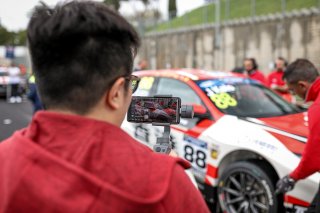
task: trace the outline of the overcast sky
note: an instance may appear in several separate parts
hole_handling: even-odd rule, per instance
[[[15,31],[26,28],[28,22],[28,18],[27,14],[40,0],[0,0],[0,19],[1,25],[5,26],[9,31]],[[205,0],[177,0],[178,15],[184,14],[184,13],[200,6],[204,4]],[[120,10],[121,14],[131,14],[135,11],[143,9],[143,5],[138,1],[134,1],[130,3],[122,3]],[[158,4],[156,0],[150,0],[155,3],[153,3],[152,7],[156,7],[160,8],[161,13],[166,17],[167,16],[168,0],[158,0]],[[42,1],[49,5],[54,5],[61,0],[44,0]]]

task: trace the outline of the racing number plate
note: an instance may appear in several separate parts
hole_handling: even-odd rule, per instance
[[[203,180],[205,179],[207,163],[208,154],[207,143],[203,141],[187,136],[185,136],[183,141],[182,146],[179,147],[179,152],[183,158],[190,162],[192,166],[193,174],[198,178]]]

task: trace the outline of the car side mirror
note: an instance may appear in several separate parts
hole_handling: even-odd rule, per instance
[[[194,117],[196,118],[205,119],[209,119],[211,117],[209,112],[207,110],[203,105],[196,104],[192,104],[194,111]]]

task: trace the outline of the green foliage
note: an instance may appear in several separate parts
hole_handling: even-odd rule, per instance
[[[112,7],[114,7],[112,8],[118,11],[120,7],[120,0],[104,0],[103,2],[108,5]]]
[[[26,43],[26,32],[27,31],[23,30],[17,32],[13,32],[9,31],[4,27],[0,25],[0,45],[25,45]]]
[[[14,37],[15,45],[22,45],[20,46],[26,45],[27,37],[27,35],[26,30],[20,30],[22,31],[17,31],[19,32],[15,33]]]
[[[259,16],[260,15],[265,15],[275,13],[282,13],[282,7],[281,0],[255,0],[255,8],[252,5],[253,0],[224,0],[220,0],[221,3],[220,8],[220,20],[223,21],[234,19],[243,18],[249,17],[253,15]],[[211,3],[193,10],[185,14],[170,21],[163,23],[152,29],[152,31],[161,31],[169,29],[175,29],[177,28],[216,22],[215,21],[215,4]],[[319,3],[319,0],[286,0],[286,12],[289,12],[293,10],[298,10],[304,8],[317,7]],[[228,1],[230,3],[228,8]]]
[[[169,18],[172,19],[176,17],[177,13],[176,0],[169,0],[168,9]]]
[[[0,27],[0,45],[4,45],[8,44],[12,41],[10,32],[7,31],[7,29],[1,26]]]
[[[129,0],[103,0],[104,3],[112,7],[116,10],[118,11],[120,7],[120,2],[123,1],[131,1]],[[150,0],[141,0],[141,1],[146,7],[150,2]]]

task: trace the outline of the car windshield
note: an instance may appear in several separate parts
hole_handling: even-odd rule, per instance
[[[216,107],[222,112],[226,114],[239,116],[240,117],[254,117],[252,118],[269,117],[278,116],[296,113],[300,111],[294,106],[286,101],[269,89],[254,81],[249,79],[233,77],[233,78],[214,79],[197,81],[196,83],[209,98]]]

